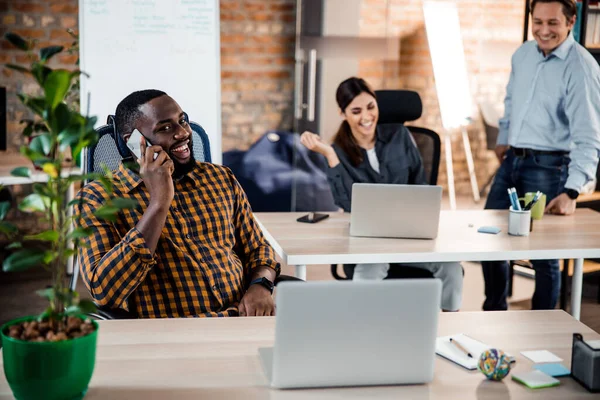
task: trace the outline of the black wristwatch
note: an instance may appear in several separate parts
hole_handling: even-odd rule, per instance
[[[573,189],[565,188],[562,193],[566,193],[569,198],[573,200],[577,199],[579,195],[579,193],[578,191]]]
[[[274,284],[272,281],[265,277],[261,277],[253,280],[250,282],[250,286],[254,284],[259,284],[268,289],[271,294],[273,293],[274,288]]]

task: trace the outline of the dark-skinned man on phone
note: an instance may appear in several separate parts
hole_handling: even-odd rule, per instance
[[[273,283],[281,268],[254,218],[245,194],[230,170],[223,166],[195,161],[192,150],[193,132],[182,109],[171,97],[158,90],[144,90],[130,94],[118,105],[115,118],[117,131],[127,141],[136,128],[143,136],[138,167],[128,167],[123,163],[113,173],[113,196],[137,200],[138,208],[121,210],[114,223],[94,216],[94,212],[105,204],[110,196],[101,184],[94,181],[84,187],[79,194],[82,201],[75,210],[82,215],[78,225],[93,231],[78,252],[82,277],[93,298],[100,306],[124,309],[144,318],[221,316],[274,316],[275,308],[272,296]]]

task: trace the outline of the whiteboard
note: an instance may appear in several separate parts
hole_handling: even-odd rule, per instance
[[[212,162],[221,163],[220,37],[218,0],[80,0],[80,68],[90,76],[81,79],[81,109],[84,114],[89,107],[89,115],[98,117],[99,125],[103,124],[108,114],[114,114],[118,103],[135,90],[156,89],[164,91],[174,99],[189,116],[191,121],[199,123],[206,131],[210,139]],[[90,97],[88,106],[88,92]]]
[[[432,60],[435,82],[442,122],[445,129],[449,130],[467,125],[472,111],[472,101],[470,92],[464,51],[457,8],[455,2],[435,1],[424,1],[423,7],[426,32]]]

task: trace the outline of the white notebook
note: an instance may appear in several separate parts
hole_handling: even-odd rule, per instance
[[[436,340],[436,353],[441,356],[460,365],[465,368],[471,370],[477,369],[478,362],[480,354],[486,350],[492,347],[463,334],[454,335],[439,337]],[[450,338],[457,341],[461,345],[473,356],[471,357],[467,356],[467,355],[450,342]],[[512,358],[507,352],[506,355]]]

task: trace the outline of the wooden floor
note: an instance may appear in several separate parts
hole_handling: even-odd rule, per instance
[[[45,301],[35,295],[35,291],[49,285],[50,279],[39,271],[34,271],[15,276],[0,272],[0,324],[16,317],[38,313],[46,307]],[[465,274],[462,311],[480,311],[484,298],[483,279],[480,265],[476,263],[463,263]],[[600,305],[596,303],[596,297],[600,275],[597,271],[593,274],[586,274],[584,278],[584,298],[581,313],[581,321],[597,332],[600,332]],[[514,291],[513,296],[509,300],[509,309],[530,309],[530,301],[534,288],[534,280],[520,276],[515,276]],[[321,265],[307,266],[307,280],[328,280],[333,279],[328,266]],[[483,208],[483,203],[476,204],[469,198],[459,198],[457,202],[459,209],[476,208]],[[80,281],[78,286],[81,294],[87,297],[87,291]],[[293,269],[283,266],[283,274],[293,274]],[[445,199],[445,208],[447,208],[448,201]]]

